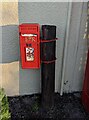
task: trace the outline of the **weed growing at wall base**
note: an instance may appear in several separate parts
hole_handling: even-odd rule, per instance
[[[0,120],[10,120],[11,116],[11,115],[9,111],[9,105],[8,100],[3,88],[0,88]]]

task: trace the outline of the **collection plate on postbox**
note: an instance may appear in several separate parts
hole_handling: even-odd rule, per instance
[[[20,44],[20,49],[21,61],[22,67],[23,69],[32,68],[40,68],[40,28],[39,24],[29,24],[26,23],[24,24],[19,25]]]

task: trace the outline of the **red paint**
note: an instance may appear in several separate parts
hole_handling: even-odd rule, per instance
[[[89,113],[89,50],[88,52],[88,56],[86,68],[85,75],[84,83],[82,97],[82,101],[85,108]]]
[[[49,42],[53,42],[59,39],[57,37],[56,39],[48,40],[41,40],[41,43]]]
[[[19,26],[20,42],[20,49],[21,61],[22,67],[23,69],[30,68],[40,68],[40,28],[39,24],[22,24],[20,25]]]

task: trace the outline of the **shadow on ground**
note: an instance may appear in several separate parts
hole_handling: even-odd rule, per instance
[[[55,93],[54,98],[54,106],[53,106],[48,110],[44,110],[40,107],[41,99],[41,95],[35,94],[37,95],[30,95],[20,96],[12,97],[8,97],[10,109],[12,118],[10,119],[13,120],[33,120],[31,119],[37,120],[52,119],[52,120],[69,119],[67,120],[72,119],[70,120],[76,119],[89,120],[89,115],[85,110],[82,104],[81,99],[81,93],[77,93],[65,94],[62,96],[61,96],[57,93]]]

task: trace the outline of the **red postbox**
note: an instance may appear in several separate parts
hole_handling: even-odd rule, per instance
[[[24,23],[26,24],[21,24],[19,27],[20,43],[20,49],[21,61],[22,67],[23,69],[30,68],[40,68],[40,28],[39,24],[32,24]]]

